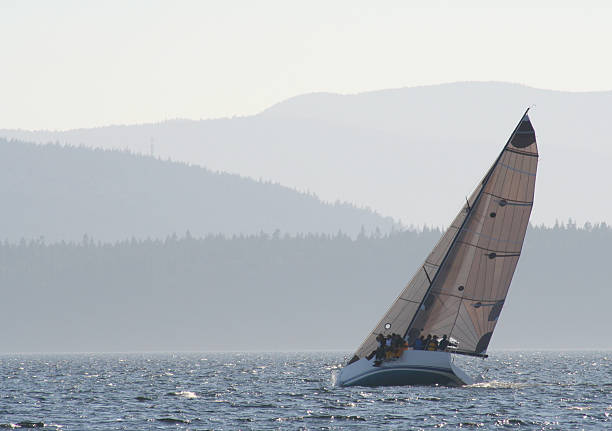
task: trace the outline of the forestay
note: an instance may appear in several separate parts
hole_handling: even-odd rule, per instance
[[[376,334],[398,333],[408,337],[410,341],[422,334],[448,335],[457,342],[457,351],[480,354],[485,352],[504,303],[513,274],[519,258],[532,207],[538,156],[535,133],[526,111],[499,156],[419,270],[356,352],[352,361],[369,354],[377,347]]]

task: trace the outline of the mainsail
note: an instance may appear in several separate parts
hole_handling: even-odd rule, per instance
[[[480,355],[485,353],[505,300],[521,251],[532,207],[538,156],[535,132],[529,119],[527,110],[498,157],[426,260],[384,316],[360,346],[351,362],[368,355],[377,348],[376,335],[398,333],[412,341],[420,335],[447,335],[457,343],[457,352]]]

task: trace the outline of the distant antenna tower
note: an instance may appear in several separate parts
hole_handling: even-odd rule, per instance
[[[150,153],[151,157],[154,157],[154,139],[152,138],[150,138]]]

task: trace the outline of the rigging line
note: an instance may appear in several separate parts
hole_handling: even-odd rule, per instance
[[[506,298],[500,299],[495,299],[477,298],[461,296],[456,294],[451,293],[437,290],[433,290],[432,292],[438,294],[438,295],[442,295],[454,297],[462,300],[480,302],[495,303],[506,300],[504,299]]]
[[[507,201],[507,202],[510,206],[513,203],[520,203],[532,205],[534,203],[531,201],[524,201],[512,199],[505,197],[499,196],[490,192],[484,192],[484,194],[487,194],[496,198]]]
[[[490,249],[463,241],[458,241],[458,243],[469,246],[477,248],[482,250],[485,251],[496,253],[496,256],[497,257],[504,257],[520,255],[520,251],[518,252],[511,251],[499,250]],[[504,253],[503,255],[501,254],[497,254],[498,253]]]
[[[422,266],[424,267],[422,267],[428,280],[430,284],[430,287],[432,282],[432,281],[425,267],[425,265]]]
[[[407,302],[416,303],[414,304],[419,304],[419,302],[417,301],[412,300],[400,297],[399,296],[398,300],[402,300]]]
[[[510,143],[512,139],[515,135],[521,123],[529,111],[529,107],[527,109],[519,121],[502,150],[482,181],[481,187],[473,203],[473,207],[477,205],[482,195],[482,193],[490,179],[493,171],[503,155],[505,149]],[[455,235],[440,264],[440,270],[437,271],[421,302],[421,306],[418,307],[417,311],[413,316],[404,335],[405,338],[416,318],[421,307],[424,303],[429,294],[431,287],[440,274],[441,270],[447,259],[460,233],[460,230]],[[469,211],[461,224],[460,229],[462,229],[465,225],[467,221],[471,219],[472,211]]]

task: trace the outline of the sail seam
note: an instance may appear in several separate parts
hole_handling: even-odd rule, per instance
[[[480,302],[495,303],[506,300],[504,299],[506,298],[499,299],[495,299],[477,298],[461,296],[456,294],[451,293],[439,290],[436,290],[432,292],[442,295],[454,297],[463,300]]]
[[[514,153],[531,157],[535,157],[537,158],[540,156],[536,153],[530,153],[516,150],[508,147],[503,150]]]
[[[501,166],[506,167],[506,168],[519,173],[532,176],[536,176],[536,174],[531,172],[529,172],[515,168],[503,163],[500,163]]]

